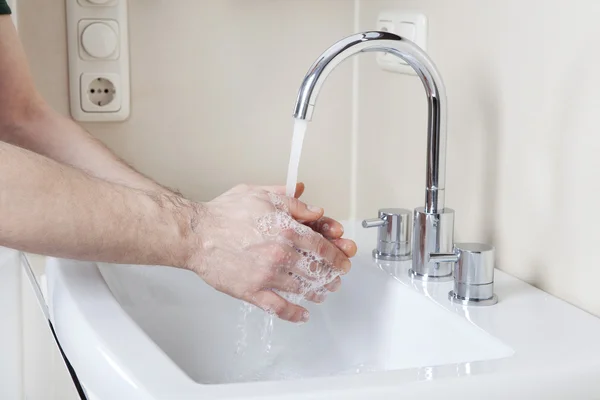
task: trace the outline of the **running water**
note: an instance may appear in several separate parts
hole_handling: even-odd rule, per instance
[[[299,119],[295,119],[294,126],[291,151],[288,169],[286,189],[286,195],[290,197],[294,197],[297,181],[299,164],[302,151],[303,142],[308,122],[305,120]]]
[[[295,119],[293,133],[291,151],[288,169],[286,188],[286,196],[294,196],[297,182],[299,165],[304,138],[308,122],[305,120]],[[248,304],[244,304],[241,308],[241,320],[239,326],[242,336],[237,343],[236,352],[239,355],[243,354],[247,346],[247,329],[246,325],[248,316],[253,307]],[[267,314],[263,323],[261,338],[264,347],[264,351],[267,355],[271,351],[274,320],[273,314]],[[286,293],[278,293],[288,300],[297,304],[312,287],[307,286],[305,292],[299,295],[294,295]],[[270,221],[270,219],[278,215],[271,215],[265,223],[265,228],[275,222],[275,225],[280,225],[282,221]],[[310,260],[306,265],[310,264]]]

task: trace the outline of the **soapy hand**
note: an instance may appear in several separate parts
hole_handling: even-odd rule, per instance
[[[204,205],[194,228],[199,238],[200,251],[195,252],[188,262],[188,267],[194,271],[210,285],[220,291],[253,304],[286,320],[297,322],[308,320],[308,311],[291,301],[304,297],[317,302],[323,301],[327,291],[336,291],[341,283],[340,275],[347,273],[352,265],[348,258],[356,254],[356,245],[351,240],[341,239],[343,230],[340,224],[332,219],[324,217],[322,208],[308,206],[297,199],[303,192],[305,186],[298,184],[295,198],[285,196],[285,187],[256,187],[240,185]]]

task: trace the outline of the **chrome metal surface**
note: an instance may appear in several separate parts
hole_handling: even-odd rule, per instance
[[[450,291],[448,295],[449,300],[453,303],[458,305],[467,306],[489,306],[497,304],[499,298],[495,295],[491,298],[482,300],[470,299],[465,299],[458,296],[453,292],[455,291]]]
[[[454,253],[431,253],[429,258],[430,262],[446,262],[454,260],[454,268],[453,272],[454,280],[454,287],[449,296],[452,301],[465,305],[489,305],[494,304],[498,301],[494,294],[494,259],[495,251],[493,246],[487,244],[475,243],[464,243],[454,245]]]
[[[459,283],[455,282],[453,291],[458,294],[462,297],[466,299],[488,299],[494,296],[494,290],[493,283],[483,284],[471,284]]]
[[[444,209],[444,201],[446,153],[446,116],[447,110],[445,88],[441,77],[436,67],[427,54],[412,42],[394,34],[387,32],[370,31],[353,35],[339,41],[324,52],[312,65],[304,79],[300,88],[294,110],[294,117],[300,119],[311,120],[318,95],[323,84],[330,73],[343,61],[356,54],[366,52],[385,52],[402,59],[412,67],[420,78],[426,90],[428,109],[426,180],[425,209],[427,213],[437,213]]]
[[[417,273],[412,269],[412,268],[408,270],[408,274],[411,279],[420,280],[420,281],[429,282],[447,282],[452,280],[453,279],[452,274],[441,276],[422,275]],[[414,263],[414,258],[413,261]]]
[[[497,300],[494,294],[494,273],[495,251],[494,247],[488,244],[472,243],[455,244],[455,252],[458,256],[458,260],[455,264],[454,269],[454,290],[450,293],[454,293],[455,300],[459,300],[468,305],[491,305],[496,304]]]
[[[377,259],[389,261],[397,261],[410,259],[411,248],[410,237],[410,224],[411,213],[408,209],[394,208],[388,208],[384,209],[379,209],[378,218],[374,219],[364,220],[362,226],[366,228],[378,227],[377,247],[373,252],[373,256]]]
[[[429,259],[429,261],[438,262],[436,263],[449,262],[453,262],[451,263],[457,262],[459,258],[457,254],[455,253],[438,253],[436,254],[430,254]]]
[[[432,253],[440,253],[447,254],[453,252],[454,226],[454,210],[447,208],[441,213],[427,213],[424,208],[417,208],[414,213],[412,254],[413,258],[413,263],[411,271],[411,276],[416,279],[433,280],[451,278],[452,272],[453,260],[449,261],[445,260],[434,261],[430,259]]]
[[[303,81],[299,91],[294,110],[294,117],[298,119],[311,120],[318,95],[327,77],[340,63],[354,55],[367,52],[383,52],[400,58],[412,67],[421,80],[426,93],[428,110],[425,203],[424,207],[416,209],[413,231],[413,266],[412,273],[415,278],[427,280],[449,278],[452,274],[452,264],[448,262],[429,262],[430,253],[447,253],[453,250],[453,225],[454,211],[445,208],[446,130],[446,119],[447,109],[445,88],[441,77],[434,63],[421,48],[409,40],[388,32],[370,31],[350,36],[339,41],[329,48],[313,63]],[[402,250],[388,249],[379,249],[380,241],[378,245],[379,254],[394,255]],[[380,221],[372,220],[365,222],[366,226],[382,226]]]
[[[363,220],[362,224],[363,228],[367,228],[380,227],[385,225],[386,221],[382,219],[378,218],[373,219]]]
[[[493,246],[487,244],[473,243],[461,243],[455,245],[455,251],[459,257],[454,270],[455,280],[460,283],[476,285],[480,285],[492,283],[494,278],[494,261],[495,251]],[[462,293],[458,292],[459,296]]]
[[[410,253],[406,255],[387,255],[380,252],[376,249],[375,248],[372,252],[372,254],[373,258],[379,261],[404,261],[411,260],[412,257],[411,257]]]

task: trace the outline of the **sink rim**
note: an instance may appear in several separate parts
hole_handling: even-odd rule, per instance
[[[199,395],[209,395],[225,398],[247,397],[251,394],[263,397],[313,393],[326,390],[331,397],[334,391],[342,392],[386,387],[393,391],[410,382],[431,381],[465,376],[480,377],[489,374],[522,374],[536,370],[556,370],[571,366],[578,368],[600,366],[600,345],[592,340],[600,334],[600,319],[496,269],[496,291],[501,301],[493,307],[465,308],[451,304],[447,299],[447,294],[452,288],[452,282],[425,284],[419,281],[412,281],[398,264],[390,263],[399,270],[397,279],[427,296],[429,300],[467,320],[514,350],[513,357],[452,365],[377,372],[357,375],[308,378],[311,385],[306,384],[307,380],[271,381],[222,384],[203,384],[195,382],[169,358],[119,305],[101,275],[96,263],[71,261],[48,258],[49,299],[51,318],[62,346],[86,387],[94,393],[106,385],[106,379],[98,380],[98,365],[89,366],[89,360],[100,357],[106,360],[112,357],[112,370],[105,365],[105,372],[121,379],[114,382],[132,393],[131,398],[146,398],[141,395],[157,398],[193,398]],[[366,246],[356,259],[362,263],[374,263]],[[117,365],[122,372],[115,372],[115,358],[123,363]],[[110,329],[111,325],[121,326],[118,334]],[[102,319],[108,313],[110,319]],[[140,350],[145,357],[139,357]]]

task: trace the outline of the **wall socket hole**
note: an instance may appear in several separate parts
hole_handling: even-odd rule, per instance
[[[104,78],[100,77],[95,79],[89,84],[88,93],[89,100],[94,104],[100,107],[105,106],[109,104],[114,100],[116,93],[116,87],[111,80]]]

